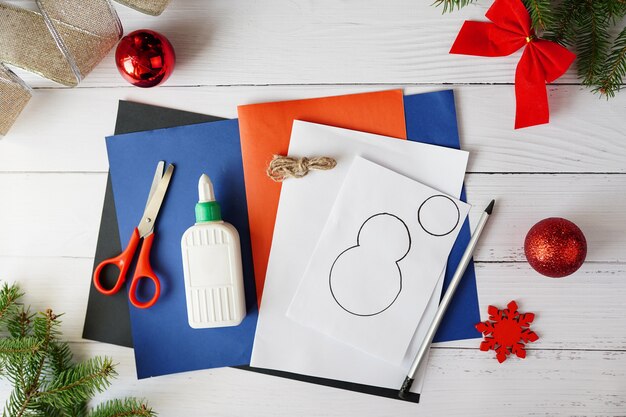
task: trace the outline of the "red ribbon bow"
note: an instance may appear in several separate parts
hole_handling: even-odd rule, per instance
[[[521,128],[549,122],[549,111],[547,94],[545,83],[554,81],[565,73],[577,56],[556,43],[536,38],[535,33],[531,27],[531,19],[521,0],[496,0],[485,15],[492,23],[485,22],[465,21],[449,53],[492,57],[509,55],[521,48],[525,47],[516,69],[515,79],[516,109],[515,129]]]

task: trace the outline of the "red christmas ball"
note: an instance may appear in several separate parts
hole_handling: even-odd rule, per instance
[[[527,234],[524,245],[524,250],[527,260],[533,269],[546,276],[557,278],[564,277],[573,273],[580,268],[586,258],[587,250],[587,245],[585,237],[581,230],[571,221],[561,218],[547,218],[534,225]]]
[[[175,53],[173,47],[166,37],[157,32],[149,30],[137,30],[129,34],[122,38],[117,47],[115,57],[117,67],[123,78],[133,85],[140,87],[153,87],[165,81],[172,74],[175,64]]]

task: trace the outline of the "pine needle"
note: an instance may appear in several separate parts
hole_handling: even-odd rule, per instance
[[[34,410],[31,404],[29,404],[28,398],[28,394],[22,390],[13,390],[8,399],[2,414],[3,417],[21,417],[28,410]]]
[[[541,31],[545,30],[553,25],[554,19],[551,9],[550,0],[523,0],[524,4],[528,11],[532,21],[532,27],[537,31]]]
[[[133,398],[127,398],[129,399],[121,400],[115,399],[100,405],[90,413],[89,412],[88,417],[155,417],[157,414],[143,402]]]
[[[0,339],[0,358],[2,361],[14,359],[15,356],[26,355],[33,355],[41,350],[41,343],[37,338],[31,337],[25,337],[27,338],[13,339]]]
[[[607,4],[607,9],[613,22],[613,23],[617,23],[622,18],[623,18],[626,12],[626,1],[622,0],[605,0]]]
[[[450,12],[454,11],[455,8],[459,10],[464,7],[470,4],[475,2],[477,0],[435,0],[433,4],[437,7],[443,6],[443,10],[442,13]]]
[[[576,36],[576,30],[577,26],[576,21],[580,14],[581,6],[581,0],[564,0],[556,8],[554,13],[553,24],[549,27],[548,32],[544,34],[545,38],[559,43],[563,45],[571,45],[575,42]]]
[[[48,352],[48,363],[47,370],[50,377],[55,378],[72,366],[72,360],[73,356],[68,344],[64,342],[55,341],[55,342],[49,345]]]
[[[8,317],[6,324],[9,333],[12,337],[17,338],[22,338],[26,337],[31,334],[32,328],[32,322],[36,314],[31,314],[29,310],[24,308],[24,306],[19,306],[17,311],[11,316],[13,317]]]
[[[86,401],[98,392],[102,392],[110,386],[111,380],[116,374],[111,359],[96,357],[74,366],[62,372],[53,380],[42,385],[41,389],[36,395],[37,398],[48,404],[64,408],[68,408],[78,403]]]
[[[605,1],[586,1],[584,10],[578,19],[578,31],[576,37],[576,47],[578,54],[578,73],[582,80],[584,85],[593,85],[598,83],[602,76],[603,66],[606,61],[610,43],[608,30],[610,21],[610,17],[606,5]]]
[[[20,292],[19,287],[15,284],[9,285],[5,282],[0,290],[0,325],[5,325],[16,314],[18,307],[17,301],[24,295]]]
[[[613,47],[603,67],[604,69],[602,76],[594,90],[607,97],[614,97],[616,93],[621,89],[623,80],[626,76],[626,27],[620,33],[614,42]]]

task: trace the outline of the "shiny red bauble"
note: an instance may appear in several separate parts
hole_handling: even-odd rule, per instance
[[[166,37],[157,32],[150,30],[137,30],[123,37],[117,47],[115,55],[116,66],[123,78],[133,85],[140,87],[152,87],[162,83],[170,76],[173,71],[176,59],[174,49]]]
[[[561,218],[547,218],[534,225],[527,234],[524,245],[525,255],[531,267],[541,274],[550,277],[558,278],[567,276],[578,270],[585,260],[587,252],[587,244],[584,234],[575,224],[568,220]]]

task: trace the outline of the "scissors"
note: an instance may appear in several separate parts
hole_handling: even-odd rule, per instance
[[[93,281],[97,290],[106,295],[112,295],[116,293],[122,288],[133,259],[139,245],[140,240],[144,239],[140,250],[133,278],[130,285],[129,296],[130,301],[136,308],[149,308],[156,302],[160,294],[160,282],[153,270],[150,263],[150,253],[155,235],[154,227],[159,211],[164,199],[175,167],[170,163],[163,174],[165,162],[161,160],[157,166],[143,215],[138,226],[134,230],[126,249],[118,256],[105,260],[98,265],[94,272]],[[119,270],[119,275],[115,284],[111,289],[104,288],[100,280],[100,276],[103,268],[108,265],[116,266]],[[147,302],[140,301],[137,297],[138,283],[144,279],[151,280],[155,287],[154,296]]]

